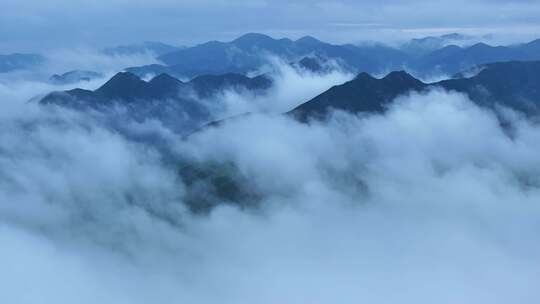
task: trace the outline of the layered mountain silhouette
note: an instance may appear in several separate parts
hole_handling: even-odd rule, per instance
[[[163,65],[152,65],[129,68],[128,71],[141,76],[149,74],[156,74],[165,72],[178,77],[192,77],[205,74],[244,73],[258,69],[268,62],[267,56],[277,56],[288,62],[295,61],[311,55],[338,60],[345,66],[360,70],[376,73],[385,70],[390,70],[400,67],[407,61],[408,57],[404,52],[380,45],[356,46],[350,44],[344,45],[335,45],[326,43],[309,36],[296,40],[286,39],[274,39],[265,35],[251,33],[229,42],[223,42],[213,41],[159,56],[158,59],[164,63]]]
[[[405,70],[417,76],[451,75],[478,65],[493,62],[540,60],[540,40],[513,46],[491,46],[481,43],[465,47],[450,44],[453,40],[462,42],[469,37],[458,34],[451,34],[439,37],[429,37],[413,40],[400,48],[394,48],[378,44],[356,45],[349,44],[337,45],[324,42],[308,36],[297,40],[273,38],[265,35],[251,33],[229,42],[212,41],[192,47],[185,48],[162,54],[158,59],[164,63],[130,68],[126,70],[141,77],[151,74],[167,73],[179,78],[190,78],[206,74],[245,73],[256,70],[268,63],[268,56],[276,56],[288,62],[298,62],[303,58],[318,57],[337,62],[345,69],[358,73],[382,74],[386,71]]]
[[[41,104],[54,103],[65,103],[72,99],[76,99],[88,106],[95,106],[110,103],[114,101],[121,101],[125,103],[143,102],[148,100],[179,99],[186,98],[181,94],[195,93],[197,97],[205,98],[227,89],[231,89],[255,91],[263,91],[267,89],[272,85],[272,81],[264,75],[252,78],[238,74],[210,75],[199,76],[188,82],[183,82],[167,74],[161,74],[155,77],[148,82],[129,72],[119,72],[99,88],[93,91],[80,89],[76,89],[60,92],[54,92],[48,95],[41,100]]]
[[[78,89],[50,94],[41,100],[42,104],[52,104],[104,114],[107,125],[125,136],[150,144],[161,151],[165,159],[178,166],[178,177],[185,183],[185,202],[192,212],[205,214],[220,204],[233,204],[242,208],[257,207],[261,202],[261,194],[233,163],[201,162],[189,159],[179,161],[169,145],[161,142],[159,135],[134,132],[128,123],[132,120],[144,122],[156,121],[180,135],[189,135],[196,131],[218,126],[234,119],[242,119],[243,115],[207,124],[214,119],[207,105],[200,102],[200,98],[210,97],[228,88],[263,92],[273,84],[266,76],[251,78],[236,74],[199,76],[188,82],[183,82],[167,74],[162,74],[149,81],[142,80],[134,74],[123,72],[116,75],[95,91]],[[463,77],[432,83],[425,83],[402,71],[392,72],[380,79],[361,72],[355,79],[334,87],[287,113],[304,122],[314,119],[323,119],[334,109],[355,113],[383,113],[396,97],[411,92],[425,92],[431,89],[440,88],[465,94],[480,106],[492,108],[501,105],[532,115],[540,114],[540,61],[532,62],[507,62],[486,64],[475,68],[476,74],[471,77]],[[317,70],[316,62],[305,60],[303,68]]]
[[[475,37],[472,37],[457,33],[452,33],[439,36],[431,36],[420,38],[411,39],[411,40],[401,45],[399,49],[414,57],[419,57],[427,54],[434,51],[445,47],[449,45],[462,44],[470,41],[474,41]]]
[[[309,72],[322,75],[329,73],[336,70],[351,72],[355,70],[342,64],[340,65],[330,61],[330,59],[312,55],[301,58],[297,61],[292,61],[288,64],[300,73],[305,72]],[[222,74],[210,69],[200,70],[202,69],[182,70],[187,73],[179,73],[176,67],[170,67],[158,64],[146,65],[148,66],[128,68],[125,70],[140,77],[145,77],[149,75],[169,74],[179,78],[186,78],[213,75],[222,75]],[[232,68],[223,68],[223,74],[232,74],[243,75],[251,71],[255,71],[257,68],[243,69]],[[256,67],[259,68],[266,62],[264,58]],[[270,63],[268,66],[272,66]]]
[[[303,121],[313,118],[324,118],[331,109],[347,111],[352,113],[375,112],[383,112],[396,97],[412,91],[420,92],[435,88],[441,88],[466,94],[475,102],[482,106],[492,107],[502,105],[532,115],[540,114],[540,61],[526,62],[515,61],[486,64],[476,67],[477,74],[471,77],[461,77],[433,83],[424,83],[404,71],[392,72],[382,78],[376,78],[367,73],[361,73],[354,79],[341,85],[335,86],[309,101],[302,104],[289,113]],[[132,109],[141,120],[154,117],[160,120],[167,116],[171,121],[177,116],[188,117],[193,124],[189,128],[200,127],[211,120],[207,106],[200,103],[200,99],[207,99],[227,89],[252,92],[256,94],[262,94],[273,85],[271,79],[264,75],[252,78],[240,74],[206,75],[197,77],[188,82],[183,82],[167,74],[160,74],[148,82],[129,72],[123,72],[117,74],[97,90],[92,91],[80,89],[51,93],[39,101],[43,104],[55,104],[77,109],[110,109],[118,105]],[[303,63],[316,71],[320,68],[317,63],[307,60]]]
[[[354,113],[365,112],[378,112],[383,111],[385,106],[398,96],[412,90],[422,90],[426,85],[405,72],[400,72],[392,72],[382,79],[378,79],[366,73],[361,73],[354,79],[342,85],[335,86],[318,96],[294,109],[292,112],[295,116],[304,121],[311,117],[317,118],[325,116],[329,110],[333,109],[346,111]]]
[[[141,121],[152,119],[159,120],[176,131],[185,132],[198,127],[212,119],[207,105],[202,103],[201,99],[211,98],[216,94],[225,90],[248,91],[254,94],[262,94],[272,85],[272,81],[264,75],[252,78],[237,74],[212,75],[200,76],[188,82],[183,82],[167,74],[161,74],[146,82],[130,72],[122,72],[117,74],[95,91],[79,89],[50,93],[39,101],[43,105],[57,105],[78,110],[96,110],[102,112],[110,113],[120,108],[126,112],[126,117]]]
[[[451,79],[434,83],[424,83],[403,71],[390,73],[386,77],[379,79],[373,77],[366,73],[359,74],[354,80],[334,87],[289,112],[301,121],[306,121],[310,119],[322,119],[333,109],[354,113],[383,112],[396,97],[412,91],[420,92],[435,88],[441,88],[466,94],[473,101],[481,106],[490,107],[500,105],[520,111],[528,115],[536,115],[540,113],[540,61],[534,62],[508,62],[487,64],[477,68],[481,71],[475,76],[468,78]]]
[[[479,105],[491,108],[499,104],[531,115],[540,114],[540,62],[504,62],[484,65],[476,68],[479,72],[471,77],[447,80],[435,83],[424,83],[403,71],[393,72],[380,79],[375,78],[366,73],[359,74],[354,80],[332,88],[298,107],[289,113],[304,121],[311,119],[324,118],[331,108],[354,113],[383,113],[396,97],[412,91],[423,92],[437,87],[466,94]],[[250,185],[250,181],[233,164],[190,161],[182,164],[179,174],[187,186],[186,195],[186,203],[193,212],[202,213],[210,212],[217,205],[241,201],[240,208],[258,206],[261,202],[257,188]],[[207,125],[209,127],[216,127],[236,119],[241,119],[245,115],[215,122]],[[501,120],[501,125],[505,127],[505,121]]]
[[[412,71],[418,71],[422,74],[442,74],[451,75],[470,68],[474,66],[494,62],[521,61],[535,61],[540,60],[540,39],[527,43],[509,47],[501,46],[491,46],[484,43],[478,43],[471,46],[463,48],[455,45],[450,45],[432,52],[413,61],[408,65]]]

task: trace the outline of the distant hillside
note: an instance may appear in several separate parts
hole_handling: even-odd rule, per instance
[[[212,119],[206,105],[201,103],[200,99],[208,98],[227,89],[236,90],[247,90],[257,94],[262,94],[273,84],[269,78],[262,76],[251,78],[242,75],[232,74],[199,76],[188,82],[183,82],[166,74],[161,74],[146,82],[135,75],[127,72],[117,74],[99,88],[93,91],[80,89],[50,93],[39,101],[43,105],[58,105],[78,110],[86,110],[90,109],[108,113],[113,112],[119,107],[128,111],[127,116],[140,121],[151,119],[157,119],[177,131],[184,132],[199,127]]]
[[[165,72],[178,77],[192,77],[205,74],[244,73],[258,69],[267,62],[267,55],[277,56],[288,62],[301,60],[302,58],[315,55],[322,58],[335,59],[347,67],[351,67],[355,70],[366,71],[377,73],[402,67],[409,57],[401,51],[380,45],[373,46],[335,45],[323,42],[311,37],[304,37],[295,41],[288,39],[274,39],[268,36],[260,34],[247,34],[230,42],[223,42],[213,41],[162,55],[157,58],[166,65],[153,65],[129,68],[128,71],[141,76],[149,74],[155,74]]]
[[[297,40],[273,38],[265,35],[251,33],[229,42],[212,41],[195,46],[165,53],[157,58],[164,63],[130,68],[126,71],[142,76],[166,73],[180,78],[185,77],[190,78],[200,75],[234,73],[244,74],[258,69],[266,63],[269,55],[280,57],[287,62],[297,62],[306,57],[311,58],[317,57],[335,61],[347,69],[356,73],[365,72],[379,75],[388,71],[405,70],[412,74],[424,77],[443,75],[451,75],[474,66],[491,62],[516,61],[531,61],[540,60],[540,40],[515,46],[491,46],[480,43],[468,47],[452,46],[451,42],[464,41],[471,37],[454,34],[412,40],[398,49],[378,44],[374,44],[358,46],[350,44],[338,45],[327,43],[308,36]]]
[[[352,113],[373,112],[383,112],[396,97],[411,91],[424,91],[431,88],[438,87],[467,94],[475,102],[482,106],[493,107],[498,104],[532,115],[540,114],[540,61],[532,62],[501,62],[477,66],[478,73],[472,77],[463,77],[432,83],[424,83],[404,71],[393,72],[380,79],[374,77],[366,73],[361,73],[354,79],[341,85],[335,86],[309,101],[302,104],[289,113],[303,121],[313,118],[324,118],[330,109],[344,110]],[[226,89],[245,90],[262,95],[273,83],[266,75],[250,78],[240,74],[208,75],[199,76],[188,82],[183,82],[166,74],[162,74],[147,82],[128,72],[123,72],[116,75],[95,91],[76,89],[63,92],[54,92],[41,99],[42,104],[55,104],[77,109],[96,109],[100,111],[108,111],[119,105],[132,110],[135,118],[141,120],[152,118],[171,123],[177,130],[188,132],[204,125],[212,120],[206,106],[200,103],[199,99],[207,99]],[[314,62],[307,60],[303,63],[312,68],[317,68]],[[177,123],[180,117],[185,118],[188,122],[184,124]]]
[[[290,113],[302,121],[306,121],[310,118],[324,118],[328,111],[332,109],[347,111],[352,113],[373,112],[383,112],[390,102],[398,96],[411,91],[424,91],[428,89],[438,87],[467,94],[473,101],[482,106],[493,107],[498,104],[523,112],[529,115],[536,115],[540,113],[540,61],[535,62],[509,62],[489,64],[479,67],[480,73],[470,78],[461,78],[426,84],[416,79],[406,72],[393,72],[381,79],[377,79],[365,73],[360,74],[353,80],[330,89],[311,100],[294,109]]]
[[[442,74],[451,75],[470,68],[474,66],[494,62],[521,61],[535,61],[540,60],[540,39],[531,42],[514,46],[492,46],[482,43],[480,43],[464,48],[452,45],[442,48],[410,62],[408,66],[412,71],[417,71],[423,74]]]
[[[461,44],[466,42],[473,41],[474,37],[464,35],[457,33],[452,33],[439,36],[431,36],[420,38],[412,39],[399,47],[399,49],[414,57],[419,57],[427,54],[450,45]]]

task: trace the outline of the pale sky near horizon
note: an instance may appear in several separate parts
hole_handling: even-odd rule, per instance
[[[191,45],[210,40],[229,40],[248,32],[261,32],[277,38],[283,37],[296,38],[306,35],[311,35],[323,40],[336,43],[355,42],[366,40],[390,43],[414,37],[455,32],[477,35],[494,34],[498,41],[511,43],[540,37],[540,0],[498,0],[380,0],[376,1],[358,0],[325,1],[283,0],[183,0],[179,1],[169,0],[142,1],[138,0],[46,0],[0,0],[3,8],[0,12],[0,53],[22,51],[36,51],[59,48],[84,47],[101,47],[145,41],[160,41],[177,45]]]

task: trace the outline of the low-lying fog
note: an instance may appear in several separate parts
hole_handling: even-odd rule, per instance
[[[258,205],[241,209],[242,202],[222,203],[206,214],[193,214],[184,203],[187,189],[178,174],[182,167],[163,157],[161,150],[143,141],[136,141],[105,125],[94,116],[28,102],[34,95],[67,88],[2,76],[0,92],[0,198],[0,303],[463,303],[537,303],[540,299],[540,243],[538,239],[540,220],[540,127],[513,113],[504,113],[512,123],[512,133],[502,129],[494,113],[474,105],[463,95],[438,90],[399,97],[386,114],[354,116],[337,112],[329,121],[303,124],[278,114],[353,76],[339,73],[322,76],[304,74],[282,67],[269,94],[258,98],[245,94],[222,92],[216,117],[252,111],[261,113],[238,118],[183,139],[158,123],[129,122],[131,130],[148,130],[166,139],[169,150],[184,161],[232,164],[243,181],[261,197]],[[97,88],[100,82],[86,84],[88,88]]]

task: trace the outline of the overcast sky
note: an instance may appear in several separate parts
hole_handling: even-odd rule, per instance
[[[540,4],[538,0],[376,0],[347,0],[331,1],[279,0],[100,0],[1,0],[2,6],[0,13],[0,52],[35,51],[54,48],[79,47],[99,47],[150,40],[162,41],[179,45],[189,45],[209,40],[229,40],[247,32],[261,32],[277,37],[296,37],[310,35],[332,42],[356,42],[362,40],[395,41],[401,39],[438,33],[459,32],[473,34],[483,34],[492,33],[510,42],[526,40],[540,35]]]

